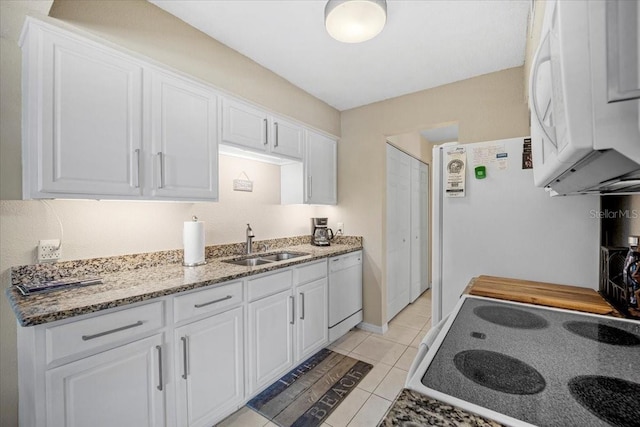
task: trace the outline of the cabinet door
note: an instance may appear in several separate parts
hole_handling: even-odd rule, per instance
[[[28,197],[43,197],[42,193],[82,194],[93,196],[133,196],[141,194],[138,165],[142,136],[141,130],[142,110],[142,67],[114,52],[47,33],[42,38],[42,57],[36,59],[30,54],[25,66],[27,103],[26,135],[29,154],[25,160],[28,164],[31,194],[24,194]],[[41,61],[41,70],[37,61]]]
[[[151,71],[152,84],[151,93],[151,151],[148,157],[152,165],[153,178],[148,181],[153,183],[152,195],[161,197],[213,200],[217,199],[218,164],[216,120],[217,116],[217,97],[210,89],[185,79],[156,71]]]
[[[267,385],[293,365],[293,340],[294,305],[291,290],[287,290],[265,298],[250,303],[248,307],[249,337],[248,336],[249,388],[248,393],[252,394],[261,387]]]
[[[268,151],[269,137],[269,125],[266,112],[252,107],[243,103],[234,101],[229,99],[223,99],[222,106],[222,142],[234,144],[264,152]]]
[[[296,296],[298,300],[297,307],[297,320],[296,361],[299,361],[310,355],[328,342],[328,283],[326,278],[325,278],[300,286],[296,288]]]
[[[148,338],[64,365],[46,372],[46,406],[48,425],[76,427],[87,426],[97,427],[128,426],[144,426],[153,427],[165,425],[164,403],[164,385],[162,381],[162,335],[158,335]]]
[[[229,311],[195,322],[177,329],[175,333],[176,351],[176,382],[178,386],[178,426],[211,426],[230,410],[241,403],[243,398],[243,370],[244,366],[243,349],[243,308],[239,307]]]
[[[305,162],[306,178],[306,187],[305,202],[311,204],[337,204],[337,142],[334,140],[315,132],[307,131],[307,138]]]
[[[303,159],[303,132],[302,127],[288,121],[277,118],[273,118],[273,135],[272,139],[271,152],[274,153],[287,156],[296,159]]]

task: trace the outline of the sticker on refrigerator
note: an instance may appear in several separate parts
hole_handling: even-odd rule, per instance
[[[504,170],[508,168],[508,155],[504,143],[496,143],[498,144],[481,145],[472,149],[471,157],[472,165],[475,166],[484,165],[490,169]]]
[[[445,153],[446,173],[445,193],[446,197],[465,197],[465,183],[466,161],[466,148],[462,147],[458,147]]]

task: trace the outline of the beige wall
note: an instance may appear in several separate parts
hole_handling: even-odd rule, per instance
[[[182,222],[196,215],[206,222],[206,241],[207,245],[243,241],[247,221],[251,223],[258,240],[309,233],[309,216],[331,215],[332,207],[294,206],[279,206],[279,169],[275,166],[223,156],[220,161],[220,203],[115,202],[101,201],[49,201],[64,225],[63,260],[77,259],[180,248],[182,244]],[[124,47],[206,81],[222,89],[335,135],[340,134],[340,113],[336,110],[236,52],[195,30],[176,18],[143,0],[124,1],[55,1],[50,14],[87,30]],[[21,51],[17,43],[26,14],[47,15],[51,1],[1,1],[0,124],[0,267],[3,289],[7,286],[9,266],[33,263],[37,240],[59,237],[59,227],[51,211],[43,202],[14,200],[21,198]],[[0,295],[0,426],[17,426],[17,367],[15,318],[5,297]],[[254,182],[254,193],[232,192],[232,182],[244,170]]]
[[[363,236],[365,245],[364,282],[364,321],[380,327],[386,322],[385,243],[385,197],[386,139],[390,136],[427,129],[439,124],[459,122],[459,141],[465,143],[525,136],[529,134],[528,111],[524,101],[524,71],[522,66],[415,93],[342,112],[342,138],[338,147],[339,165],[338,173],[339,187],[339,201],[335,214],[347,223],[354,224],[349,232]]]

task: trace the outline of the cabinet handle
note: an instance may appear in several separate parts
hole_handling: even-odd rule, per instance
[[[187,379],[188,371],[188,341],[186,335],[185,337],[181,337],[181,339],[183,346],[183,371],[182,378],[186,380]]]
[[[290,324],[292,324],[293,325],[295,321],[295,311],[294,296],[289,296],[291,303],[291,317]]]
[[[311,199],[312,197],[312,176],[309,176],[308,179],[308,198]]]
[[[138,321],[132,324],[113,329],[95,334],[91,335],[82,335],[82,340],[86,341],[97,338],[114,333],[122,331],[128,329],[140,326],[143,324],[143,321]]]
[[[265,127],[264,126],[265,132],[265,140],[264,145],[268,145],[268,121],[265,117],[264,121]]]
[[[303,320],[304,320],[305,312],[305,304],[304,293],[301,292],[300,294],[301,302],[301,310],[300,319]]]
[[[279,138],[278,135],[278,122],[274,122],[275,132],[275,138],[274,147],[278,147]]]
[[[160,164],[159,162],[160,178],[158,188],[164,188],[165,183],[164,185],[165,180],[164,175],[165,161],[165,157],[163,153],[162,152],[158,152],[157,154],[159,159]]]
[[[162,347],[159,345],[157,345],[156,348],[158,352],[159,375],[159,383],[157,387],[158,390],[161,391],[163,390],[163,373],[162,352]]]
[[[195,308],[199,308],[207,306],[213,304],[233,298],[232,297],[232,295],[227,295],[227,296],[222,298],[211,301],[205,303],[197,304],[194,305]]]
[[[139,188],[140,186],[140,149],[135,149],[134,151],[136,158],[136,170],[135,175],[136,179],[135,184],[135,188]]]

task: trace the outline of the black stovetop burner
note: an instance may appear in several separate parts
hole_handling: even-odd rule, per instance
[[[577,321],[564,322],[563,327],[569,331],[579,336],[603,343],[620,346],[640,346],[640,337],[628,332],[615,327],[594,322]],[[640,420],[637,421],[640,425]]]
[[[491,305],[485,305],[474,308],[474,314],[482,319],[495,324],[511,328],[522,329],[542,329],[548,327],[548,322],[542,317],[530,312],[514,308]]]
[[[478,384],[502,392],[517,395],[527,395],[539,393],[545,388],[546,382],[540,373],[533,367],[515,358],[500,353],[483,350],[468,350],[457,353],[454,358],[454,365],[463,375]]]
[[[623,427],[637,427],[640,423],[640,384],[635,383],[618,378],[594,375],[592,376],[579,376],[571,379],[568,384],[569,390],[573,398],[584,407],[599,418],[613,425]]]

